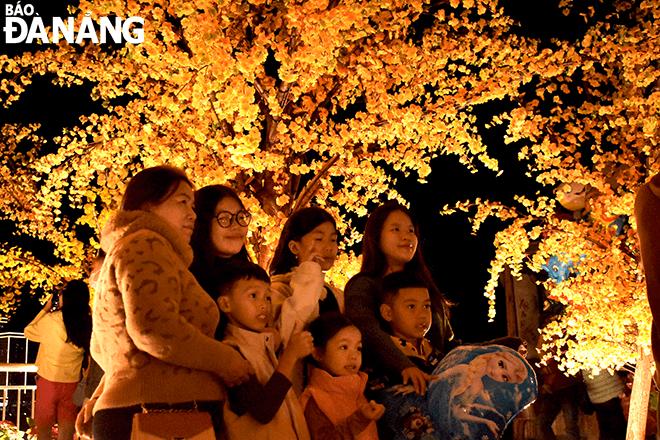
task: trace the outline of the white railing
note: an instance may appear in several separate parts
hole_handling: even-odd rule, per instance
[[[12,421],[20,430],[24,431],[28,429],[27,418],[33,418],[34,414],[36,384],[34,386],[34,374],[36,370],[36,366],[30,363],[30,344],[24,337],[22,333],[0,333],[0,390],[2,390],[2,420]]]

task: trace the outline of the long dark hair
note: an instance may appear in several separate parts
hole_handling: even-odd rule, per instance
[[[246,210],[238,195],[232,188],[222,185],[210,185],[195,191],[195,211],[197,216],[193,233],[190,241],[194,257],[190,269],[202,287],[208,291],[211,287],[209,277],[213,276],[214,268],[219,260],[216,256],[214,245],[211,235],[212,222],[216,221],[214,215],[217,205],[227,197],[237,201],[242,210]],[[241,261],[252,262],[244,244],[239,253],[224,261]]]
[[[70,280],[65,286],[62,291],[62,305],[59,309],[62,311],[63,319],[67,335],[67,341],[89,352],[90,341],[92,330],[92,322],[91,309],[89,304],[90,300],[89,288],[85,282],[81,280]]]
[[[270,267],[270,275],[283,274],[290,272],[292,268],[298,265],[297,257],[290,251],[289,244],[290,241],[297,241],[323,223],[330,222],[336,230],[336,222],[330,213],[319,207],[308,207],[296,211],[286,222],[281,233]]]
[[[417,249],[412,259],[404,267],[405,271],[414,273],[421,277],[428,286],[431,298],[436,310],[443,310],[446,316],[449,317],[449,308],[451,304],[438,289],[428,268],[423,258],[422,241],[417,220],[408,208],[396,201],[389,201],[376,208],[369,216],[366,223],[362,247],[362,263],[359,275],[364,275],[374,278],[383,277],[388,267],[387,259],[380,247],[380,240],[385,222],[391,213],[398,211],[402,212],[409,217],[414,227],[415,234],[418,239]]]
[[[153,167],[144,169],[131,178],[125,189],[120,208],[121,211],[147,210],[148,208],[159,205],[166,200],[174,193],[181,182],[186,182],[192,189],[194,186],[183,170],[167,165]]]

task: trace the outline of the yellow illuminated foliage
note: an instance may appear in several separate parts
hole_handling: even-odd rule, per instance
[[[528,164],[527,176],[550,189],[558,189],[563,182],[588,185],[587,207],[572,216],[558,207],[563,191],[549,197],[549,191],[539,193],[536,200],[518,196],[516,206],[506,208],[497,203],[479,200],[444,208],[446,213],[462,210],[469,212],[476,230],[487,216],[501,217],[507,226],[495,237],[496,254],[490,269],[491,278],[484,291],[491,305],[490,316],[494,316],[495,289],[500,275],[508,265],[515,276],[525,267],[539,273],[553,255],[566,263],[572,261],[575,269],[571,277],[559,283],[549,280],[543,283],[549,297],[567,306],[562,317],[544,329],[544,337],[558,348],[569,348],[561,356],[562,367],[572,372],[584,367],[596,370],[618,367],[639,357],[639,350],[649,350],[651,317],[647,302],[634,218],[634,193],[651,176],[660,171],[658,140],[660,113],[660,48],[657,44],[660,1],[614,2],[611,14],[597,19],[592,7],[583,16],[590,28],[581,40],[574,43],[557,41],[545,69],[516,100],[512,110],[496,116],[491,123],[506,127],[505,142],[519,149],[518,159]],[[610,224],[619,216],[625,216],[625,227],[619,236]],[[573,7],[572,2],[565,1],[566,13]]]
[[[348,219],[368,214],[368,203],[400,197],[387,170],[393,169],[423,180],[431,173],[430,160],[439,155],[454,155],[471,168],[476,160],[495,170],[498,163],[488,156],[471,111],[476,105],[516,94],[519,87],[533,78],[546,55],[538,53],[535,44],[509,33],[511,22],[491,0],[454,1],[439,6],[423,0],[271,1],[84,0],[70,11],[78,26],[86,14],[97,20],[107,15],[144,17],[145,42],[111,51],[94,44],[70,45],[64,41],[15,58],[0,56],[2,102],[10,107],[38,75],[55,74],[55,83],[63,87],[86,82],[93,84],[92,98],[102,102],[106,111],[82,116],[77,126],[67,128],[45,148],[36,126],[6,126],[2,128],[0,213],[14,224],[18,234],[53,243],[56,263],[25,262],[27,249],[2,250],[1,268],[17,268],[1,283],[2,289],[49,288],[61,279],[81,272],[97,248],[100,226],[116,207],[127,180],[142,168],[167,163],[184,168],[198,187],[217,182],[235,186],[253,215],[249,249],[262,265],[267,265],[284,220],[295,210],[312,202],[329,209],[340,221],[346,246],[360,239]],[[356,258],[340,257],[332,276],[341,286],[357,269]],[[86,226],[95,232],[91,241],[82,238]]]
[[[519,160],[529,163],[529,175],[550,188],[561,182],[579,182],[594,187],[593,206],[605,213],[631,216],[635,189],[660,167],[657,158],[658,104],[658,0],[617,4],[616,13],[603,24],[587,13],[585,18],[591,26],[581,42],[557,41],[551,49],[517,35],[496,0],[297,0],[283,1],[83,0],[71,12],[78,24],[87,13],[95,20],[107,15],[144,17],[145,43],[108,50],[96,45],[47,45],[44,50],[12,58],[0,55],[0,95],[5,106],[11,106],[38,75],[55,74],[58,86],[93,83],[92,98],[102,103],[106,111],[82,116],[77,126],[65,128],[57,139],[41,139],[37,126],[4,125],[0,140],[0,217],[13,223],[19,235],[53,243],[53,263],[34,258],[27,249],[4,246],[0,252],[0,288],[8,293],[0,308],[8,311],[13,304],[9,294],[24,288],[50,290],[60,279],[80,274],[98,246],[99,227],[116,207],[128,178],[145,167],[166,163],[184,168],[198,187],[223,182],[236,187],[253,215],[249,251],[266,266],[282,226],[293,211],[312,202],[330,210],[339,219],[346,246],[360,239],[350,221],[385,199],[399,198],[389,169],[424,181],[431,172],[431,160],[441,155],[454,156],[474,171],[477,163],[498,172],[499,163],[488,153],[475,112],[483,103],[510,103],[510,110],[496,116],[490,125],[506,127],[505,148],[519,148]],[[491,215],[505,219],[508,226],[495,237],[496,255],[486,290],[492,304],[497,278],[507,264],[518,274],[524,263],[537,272],[549,256],[564,253],[578,262],[580,274],[557,287],[546,283],[551,295],[569,306],[566,316],[548,332],[563,332],[576,340],[566,362],[616,364],[630,358],[637,346],[648,346],[648,320],[633,221],[622,236],[614,237],[596,221],[560,220],[555,214],[555,199],[546,194],[532,201],[519,196],[516,208],[481,200],[457,206],[473,215],[475,231]],[[331,278],[341,286],[358,268],[355,257],[339,258]],[[531,256],[527,246],[538,241],[540,250]],[[96,238],[84,239],[88,227]]]

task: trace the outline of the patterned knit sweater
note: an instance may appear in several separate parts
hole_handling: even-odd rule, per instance
[[[101,271],[93,309],[92,355],[105,372],[103,391],[94,410],[124,407],[145,403],[174,403],[211,400],[224,400],[225,388],[218,375],[225,367],[228,357],[236,354],[234,349],[212,338],[219,320],[219,312],[215,303],[199,285],[188,269],[192,259],[192,250],[168,224],[156,215],[141,211],[118,212],[107,222],[103,232],[101,245],[107,254]]]

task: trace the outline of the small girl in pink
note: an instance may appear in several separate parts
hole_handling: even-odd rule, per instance
[[[385,413],[385,406],[367,400],[364,394],[367,382],[367,375],[359,370],[362,362],[362,351],[361,333],[349,319],[337,312],[330,312],[320,316],[310,324],[309,330],[314,339],[313,358],[309,381],[301,397],[301,402],[312,439],[365,440],[378,440],[376,421]]]

